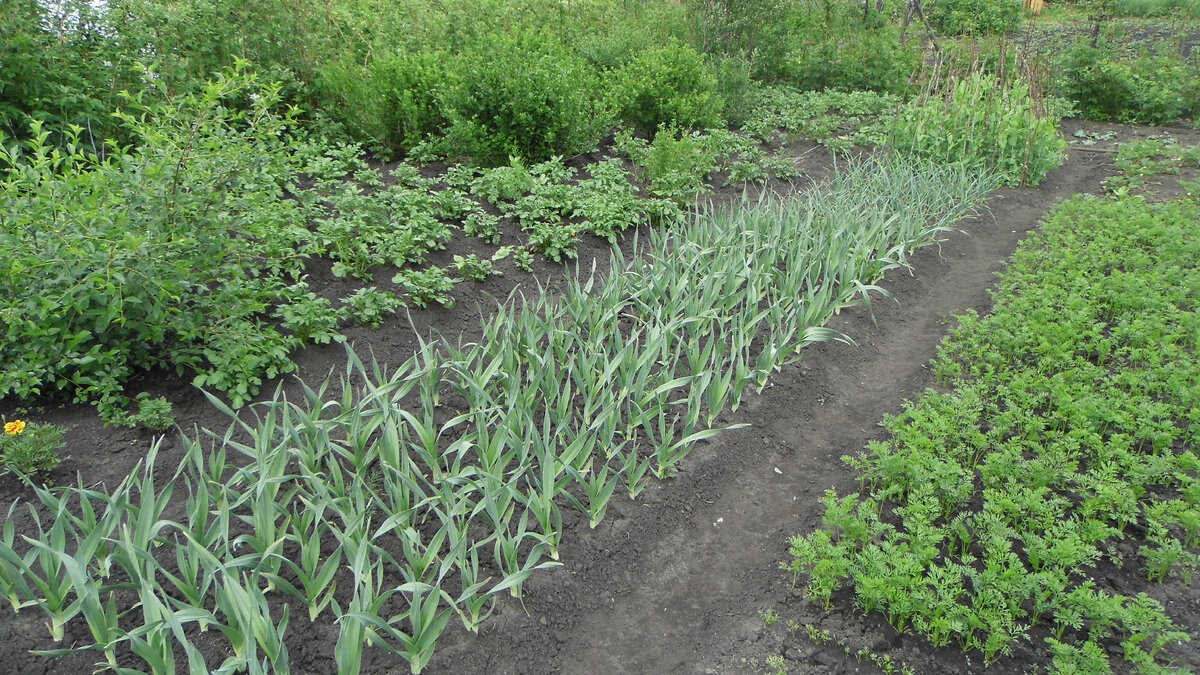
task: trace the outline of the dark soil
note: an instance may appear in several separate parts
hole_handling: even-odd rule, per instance
[[[896,299],[876,299],[872,315],[862,308],[837,316],[832,327],[853,338],[856,344],[826,343],[807,348],[801,362],[784,370],[719,422],[750,424],[698,445],[671,480],[650,484],[635,501],[615,496],[605,521],[593,530],[571,518],[560,549],[563,565],[527,581],[524,603],[505,596],[492,620],[475,636],[454,620],[444,634],[427,673],[575,674],[775,672],[764,661],[779,654],[793,673],[881,672],[867,657],[852,656],[862,648],[907,665],[916,673],[1023,673],[1047,666],[1036,630],[1033,645],[985,669],[981,654],[931,648],[926,640],[898,634],[880,618],[856,615],[847,596],[836,596],[832,613],[805,600],[778,565],[786,558],[788,536],[810,532],[821,516],[819,497],[829,487],[845,494],[858,488],[853,475],[839,460],[882,434],[878,421],[935,383],[927,365],[956,314],[972,309],[986,314],[995,277],[1018,244],[1052,205],[1076,193],[1099,193],[1103,178],[1112,173],[1110,146],[1164,130],[1068,121],[1063,128],[1069,140],[1077,129],[1118,134],[1089,147],[1072,146],[1067,161],[1038,188],[1004,189],[994,194],[985,213],[962,224],[964,231],[912,256],[913,272],[893,272],[881,283]],[[153,436],[149,431],[103,428],[89,407],[24,404],[23,417],[68,426],[69,456],[52,477],[58,484],[115,485],[142,458]],[[347,333],[359,350],[384,362],[407,359],[417,341],[412,328],[453,336],[476,329],[480,312],[486,313],[518,283],[530,288],[529,276],[512,273],[484,284],[460,283],[455,308],[420,311],[377,330],[353,329]],[[27,650],[55,648],[36,608],[15,614],[0,612],[0,673],[83,673],[93,671],[94,655],[44,659]],[[1132,569],[1095,579],[1099,587],[1130,595],[1144,590],[1161,601],[1176,624],[1200,641],[1200,590],[1174,582],[1150,586]],[[310,625],[295,611],[287,633],[294,673],[332,673],[336,626]],[[184,380],[147,375],[140,388],[170,397],[181,427],[225,428],[229,422]],[[345,362],[341,346],[309,349],[299,355],[300,377],[317,382]],[[581,245],[579,269],[607,272],[609,244],[596,238]],[[805,174],[817,180],[829,174],[831,161],[821,150],[797,144]],[[364,673],[407,673],[408,666],[378,650],[367,649]],[[32,495],[11,476],[0,477],[0,509]],[[158,464],[167,476],[179,455],[179,442],[168,433]],[[1175,665],[1200,668],[1200,650],[1174,649]],[[544,284],[562,278],[563,269],[545,264],[536,274]],[[829,631],[831,642],[823,645],[810,641],[804,624]],[[1198,132],[1170,130],[1181,142],[1200,143]],[[21,407],[0,400],[0,412],[11,419]],[[87,639],[86,626],[75,625],[66,638]],[[769,626],[759,612],[777,612],[780,620]],[[334,278],[315,275],[312,285],[335,284]],[[803,627],[789,633],[789,620]]]

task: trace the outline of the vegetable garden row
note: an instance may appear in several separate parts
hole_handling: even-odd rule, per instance
[[[1190,584],[1200,562],[1200,458],[1200,367],[1193,355],[1200,344],[1197,184],[1192,182],[1189,198],[1149,204],[1144,197],[1072,199],[1053,210],[1038,234],[1024,244],[1003,278],[991,316],[968,315],[945,341],[933,366],[948,391],[930,391],[884,422],[890,436],[845,459],[861,478],[861,495],[826,493],[824,523],[815,532],[791,539],[791,560],[783,566],[805,581],[807,596],[828,603],[845,587],[860,611],[882,613],[896,630],[921,633],[936,647],[954,643],[995,663],[1021,643],[1043,644],[1052,673],[1110,673],[1115,653],[1138,673],[1171,672],[1167,647],[1191,640],[1188,632],[1168,619],[1162,603],[1144,592],[1128,596],[1098,587],[1095,578],[1104,566],[1132,567],[1151,583],[1178,577]]]

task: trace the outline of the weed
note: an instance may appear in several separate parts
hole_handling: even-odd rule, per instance
[[[817,645],[824,646],[831,644],[833,640],[832,634],[827,629],[819,629],[815,626],[811,624],[805,624],[807,635],[810,641]]]
[[[147,393],[140,393],[136,399],[138,409],[136,414],[131,418],[133,422],[155,431],[162,431],[173,427],[176,421],[172,411],[172,404],[164,397],[152,397]]]

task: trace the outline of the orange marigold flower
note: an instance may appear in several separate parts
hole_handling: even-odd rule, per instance
[[[22,433],[26,427],[26,422],[20,420],[16,420],[11,422],[7,422],[4,426],[4,433],[10,435],[14,435]]]

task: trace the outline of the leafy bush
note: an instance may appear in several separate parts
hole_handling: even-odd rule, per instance
[[[358,140],[372,143],[390,150],[407,150],[443,130],[448,121],[440,96],[450,77],[446,69],[450,61],[446,53],[430,52],[400,53],[378,57],[368,65],[342,61],[326,64],[320,71],[313,88],[326,102],[324,108],[345,125]]]
[[[88,144],[98,148],[114,124],[109,112],[117,99],[116,93],[123,86],[133,86],[137,79],[129,67],[130,55],[119,55],[110,41],[90,39],[80,31],[53,32],[51,26],[89,25],[96,20],[97,8],[88,3],[71,0],[55,3],[57,11],[73,17],[73,21],[56,21],[51,8],[36,0],[6,0],[0,7],[0,72],[4,73],[0,86],[0,134],[26,139],[30,121],[40,121],[49,132],[65,131],[71,123],[82,127]]]
[[[1023,7],[1021,0],[939,0],[929,12],[929,20],[938,32],[945,35],[963,35],[1006,34],[1014,32],[1020,27]]]
[[[894,128],[893,142],[898,150],[942,162],[962,164],[995,172],[1009,185],[1037,185],[1048,172],[1062,163],[1066,144],[1057,130],[1058,119],[1043,109],[1031,96],[1029,86],[1018,78],[1006,84],[995,77],[976,72],[958,79],[943,97],[933,96],[912,101],[903,110]]]
[[[1064,57],[1061,68],[1060,93],[1076,102],[1083,116],[1093,119],[1154,124],[1164,124],[1195,116],[1200,109],[1200,68],[1190,65],[1176,55],[1163,51],[1132,56],[1123,55],[1114,47],[1103,45],[1096,47],[1081,43],[1074,46]]]
[[[82,150],[73,137],[62,150],[49,147],[46,132],[34,125],[34,138],[22,146],[0,147],[0,165],[9,172],[0,183],[0,379],[0,396],[24,397],[62,392],[100,405],[102,413],[127,404],[123,384],[136,370],[157,367],[198,374],[195,381],[226,391],[238,405],[255,392],[263,379],[294,368],[286,354],[297,344],[257,319],[276,298],[283,273],[298,273],[299,210],[281,196],[293,172],[284,150],[290,121],[271,112],[278,99],[277,87],[259,86],[252,76],[231,72],[218,77],[200,93],[172,98],[166,105],[145,106],[132,99],[120,117],[130,135],[140,140],[136,151],[116,148],[103,160]],[[223,104],[238,94],[254,99],[250,111],[235,111]]]
[[[456,61],[455,76],[446,93],[447,109],[451,124],[446,145],[452,154],[465,154],[486,163],[502,162],[514,155],[538,162],[556,155],[570,155],[593,149],[610,125],[610,120],[593,96],[597,86],[596,74],[584,60],[568,52],[557,38],[545,32],[519,32],[514,34],[485,36],[468,46]]]
[[[866,15],[849,3],[827,3],[822,7],[813,6],[803,14],[790,56],[778,67],[778,76],[803,89],[818,90],[834,89],[851,90],[869,90],[902,94],[907,88],[909,79],[919,57],[919,50],[915,44],[906,45],[900,38],[899,27],[887,23],[877,12]]]
[[[610,100],[620,119],[637,129],[653,134],[662,126],[668,125],[684,129],[701,129],[718,126],[722,120],[720,116],[723,101],[717,90],[717,78],[705,68],[704,57],[687,45],[673,41],[666,46],[644,51],[622,67],[611,73],[612,86]]]

